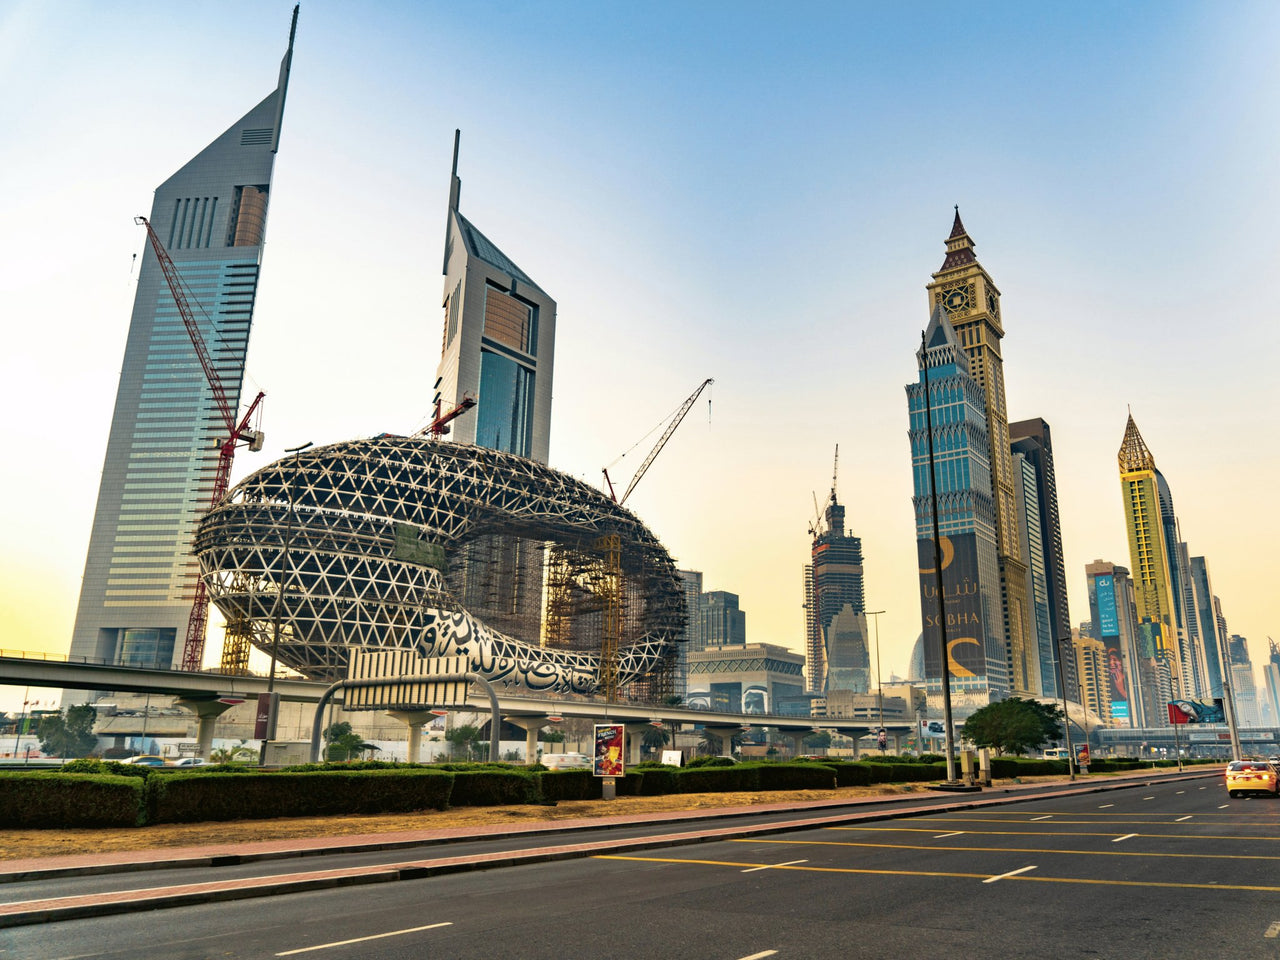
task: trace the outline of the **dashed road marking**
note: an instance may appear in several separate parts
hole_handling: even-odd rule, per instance
[[[768,950],[759,952],[746,957],[740,958],[740,960],[764,960],[762,959],[773,956],[778,952],[775,950]]]
[[[1218,807],[1218,809],[1227,809],[1229,806],[1229,804],[1223,804]]]
[[[996,876],[990,877],[982,882],[987,884],[1028,872],[1037,868],[1034,864],[1020,869]]]
[[[774,869],[780,867],[793,866],[799,864],[807,863],[808,861],[804,859],[777,864],[765,865],[753,867],[742,870],[743,873],[754,872],[763,870]]]
[[[1118,842],[1138,836],[1139,835],[1135,833],[1131,833],[1113,839],[1112,842],[1114,843]]]
[[[1099,809],[1105,809],[1116,806],[1112,803],[1107,804],[1099,805]]]
[[[1187,815],[1176,819],[1175,822],[1181,822],[1192,819],[1192,815]]]
[[[1156,798],[1153,796],[1146,796],[1141,799],[1146,800],[1151,800]]]
[[[1178,790],[1180,791],[1176,791],[1176,795],[1181,795],[1185,793],[1185,791],[1183,790]]]
[[[452,922],[441,922],[433,924],[345,940],[285,951],[276,953],[275,956],[280,957],[290,956],[312,951],[331,948],[411,933],[443,927],[450,926]]]
[[[1045,815],[1041,816],[1032,818],[1030,822],[1034,822],[1052,819],[1052,815]]]
[[[942,839],[957,836],[963,835],[964,831],[957,831],[959,832],[946,833],[934,836],[934,839]]]
[[[1280,934],[1280,921],[1272,923],[1267,929],[1264,934],[1264,938],[1277,938]]]

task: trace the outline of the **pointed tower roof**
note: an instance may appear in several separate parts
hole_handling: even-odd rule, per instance
[[[1124,438],[1118,453],[1118,461],[1121,472],[1126,473],[1155,469],[1155,461],[1153,456],[1146,446],[1130,412],[1127,423]]]
[[[960,363],[964,355],[957,336],[944,307],[940,303],[935,306],[925,333],[925,344],[917,353],[918,364],[921,370],[925,365],[925,351],[927,350],[928,364],[931,368],[953,363]]]
[[[955,211],[955,216],[951,232],[946,242],[947,253],[939,272],[941,272],[976,263],[976,257],[973,250],[975,244],[965,229],[956,204]]]

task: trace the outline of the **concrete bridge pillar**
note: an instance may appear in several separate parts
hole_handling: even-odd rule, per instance
[[[526,731],[525,764],[530,765],[537,762],[538,736],[541,729],[553,722],[545,716],[538,717],[518,716],[506,716],[503,720]]]
[[[215,700],[193,700],[179,697],[175,703],[192,711],[198,719],[197,740],[197,756],[206,760],[210,759],[213,736],[217,718],[232,707],[244,702],[242,698],[231,698],[213,699]]]
[[[434,714],[426,710],[410,710],[406,711],[394,710],[386,712],[388,716],[405,724],[408,730],[407,762],[414,764],[419,763],[422,738],[422,730],[424,725],[432,721]]]

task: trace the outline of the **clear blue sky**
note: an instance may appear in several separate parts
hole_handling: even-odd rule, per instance
[[[427,415],[440,344],[441,256],[453,129],[461,127],[462,211],[559,302],[551,464],[591,481],[711,375],[714,401],[692,413],[629,502],[686,566],[704,571],[707,587],[740,593],[751,640],[802,645],[801,580],[813,494],[826,495],[835,443],[841,446],[840,496],[865,547],[869,606],[889,611],[879,619],[885,671],[903,671],[919,628],[904,385],[916,378],[913,353],[928,312],[924,292],[958,203],[981,260],[1002,290],[1010,419],[1043,416],[1054,430],[1073,622],[1087,618],[1083,565],[1097,557],[1128,565],[1115,457],[1129,406],[1171,486],[1191,552],[1207,556],[1230,630],[1249,636],[1256,662],[1280,627],[1274,560],[1278,340],[1273,290],[1279,217],[1275,3],[915,4],[849,3],[306,3],[301,13],[249,362],[252,386],[266,390],[267,450],[238,458],[239,477],[294,445],[415,428]],[[131,218],[149,209],[154,188],[275,86],[291,3],[114,4],[0,1],[0,171],[0,307],[9,343],[0,358],[6,464],[0,483],[0,648],[66,651],[132,299],[131,265],[144,240]],[[610,473],[628,477],[644,446]]]

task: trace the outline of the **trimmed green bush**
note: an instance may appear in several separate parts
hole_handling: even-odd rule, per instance
[[[539,802],[540,797],[536,775],[510,767],[501,769],[480,769],[458,770],[453,773],[453,789],[449,799],[449,806],[491,806],[517,804],[533,804]]]
[[[643,770],[643,778],[640,788],[641,795],[650,796],[664,795],[679,792],[677,784],[677,773],[679,768],[671,766],[646,766]]]
[[[576,801],[600,798],[600,786],[590,770],[576,769],[577,770],[540,771],[535,774],[542,802],[553,804],[560,801]]]
[[[836,787],[867,786],[872,783],[870,768],[865,764],[853,762],[833,762],[827,765],[835,772]]]
[[[679,792],[686,793],[721,792],[736,792],[756,789],[758,781],[758,770],[755,766],[743,764],[733,764],[725,766],[706,766],[682,768],[676,775],[675,779]]]
[[[834,789],[836,785],[835,771],[829,765],[806,763],[786,764],[776,763],[769,763],[758,766],[758,790],[774,790]]]
[[[146,782],[143,778],[91,773],[65,774],[59,771],[0,773],[0,828],[133,827],[141,824]]]
[[[175,773],[149,780],[148,819],[149,823],[213,821],[349,814],[385,813],[447,808],[454,778],[450,773],[425,770],[405,769],[397,770],[247,773]]]

